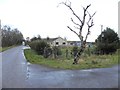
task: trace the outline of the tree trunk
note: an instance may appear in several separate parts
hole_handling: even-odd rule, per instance
[[[83,44],[80,49],[77,53],[75,57],[74,56],[74,60],[73,64],[78,64],[78,62],[80,58],[80,57],[84,51],[85,47],[85,44]]]

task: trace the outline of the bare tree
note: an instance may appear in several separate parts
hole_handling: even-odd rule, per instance
[[[75,17],[76,18],[78,19],[79,23],[76,23],[73,19],[72,17],[71,20],[75,26],[74,27],[79,30],[79,33],[78,33],[69,26],[67,26],[67,28],[77,35],[79,38],[81,42],[81,45],[80,50],[79,50],[74,58],[74,60],[73,64],[77,64],[79,59],[81,55],[85,49],[86,45],[86,41],[88,37],[89,33],[90,35],[90,30],[93,25],[94,25],[93,20],[93,16],[94,16],[96,12],[95,13],[91,15],[88,11],[88,9],[91,5],[92,4],[85,6],[87,7],[83,7],[84,14],[83,12],[83,18],[81,19],[75,12],[72,8],[71,6],[71,2],[69,1],[70,2],[65,1],[67,2],[62,2],[58,4],[62,4],[69,8],[69,11],[70,9],[72,13]],[[87,33],[85,37],[85,39],[82,34],[83,28],[85,24],[87,25]],[[86,16],[88,15],[89,18],[86,23]]]

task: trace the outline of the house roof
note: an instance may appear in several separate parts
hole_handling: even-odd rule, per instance
[[[53,41],[57,39],[58,38],[45,38],[42,40],[49,41]]]
[[[46,38],[42,39],[48,42],[51,42],[59,38],[60,38],[64,40],[63,38],[59,37],[55,38]]]

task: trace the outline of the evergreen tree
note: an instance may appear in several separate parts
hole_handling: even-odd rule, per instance
[[[101,52],[99,53],[102,54],[108,54],[113,53],[118,49],[120,41],[117,33],[115,33],[113,29],[107,27],[106,30],[103,31],[98,37],[96,41],[97,49],[97,51]]]

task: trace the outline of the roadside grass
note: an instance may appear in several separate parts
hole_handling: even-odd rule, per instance
[[[0,47],[0,52],[2,52],[14,47],[16,47],[14,44],[13,46],[5,47]]]
[[[0,47],[0,53],[2,51],[2,47]]]
[[[119,65],[120,63],[120,49],[117,50],[118,60]]]
[[[24,50],[24,51],[27,61],[33,64],[38,64],[53,68],[68,69],[82,69],[97,68],[103,68],[112,66],[118,64],[118,52],[115,53],[117,54],[109,55],[96,55],[86,56],[82,56],[82,59],[80,59],[78,64],[76,65],[71,64],[73,63],[73,59],[72,57],[68,59],[64,58],[57,59],[45,58],[43,56],[39,55],[36,54],[36,52],[30,49],[28,49]]]

